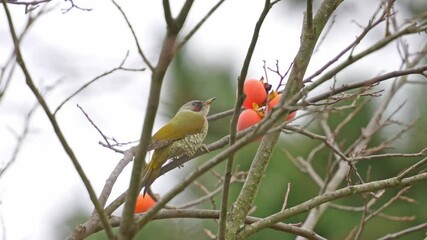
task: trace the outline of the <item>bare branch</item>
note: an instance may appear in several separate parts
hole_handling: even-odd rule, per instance
[[[9,26],[10,31],[14,45],[16,53],[16,58],[19,65],[25,77],[26,82],[28,86],[31,90],[34,95],[45,112],[57,136],[59,141],[71,160],[73,164],[84,184],[87,190],[91,200],[100,216],[103,226],[106,232],[109,239],[113,239],[114,235],[112,231],[112,228],[107,219],[107,217],[103,209],[96,196],[95,192],[81,166],[76,156],[66,140],[65,136],[64,136],[54,115],[50,110],[44,98],[40,93],[33,81],[32,77],[28,70],[20,50],[19,41],[12,20],[11,15],[7,6],[6,0],[2,0],[3,4],[6,14]]]
[[[98,127],[92,120],[89,116],[83,109],[80,105],[77,104],[77,107],[80,109],[87,119],[91,124],[98,132],[104,139],[107,144],[110,145],[108,139]]]
[[[404,178],[405,177],[410,173],[417,169],[423,165],[427,163],[427,157],[426,157],[422,159],[415,164],[405,170],[399,174],[397,178],[400,179]]]
[[[324,186],[324,182],[313,168],[310,162],[310,159],[306,160],[303,159],[299,157],[293,157],[286,149],[282,149],[288,157],[294,164],[295,166],[299,168],[301,172],[308,174],[319,187],[320,187]],[[312,154],[311,153],[319,151],[324,148],[325,144],[320,144],[310,152],[310,156]]]
[[[42,0],[28,1],[30,2],[24,1],[11,0],[7,0],[5,1],[9,4],[18,5],[37,5],[41,3],[46,3],[52,1],[50,0]]]
[[[133,163],[132,173],[126,200],[123,211],[120,228],[120,232],[119,239],[129,239],[133,237],[136,229],[142,228],[158,210],[166,204],[166,201],[162,202],[161,198],[153,208],[149,210],[143,218],[137,222],[137,228],[135,228],[134,219],[134,211],[137,197],[142,187],[141,178],[143,166],[145,165],[145,158],[151,139],[151,135],[155,117],[159,103],[162,84],[167,70],[174,56],[178,35],[187,17],[193,2],[192,0],[187,0],[184,4],[176,20],[172,19],[168,0],[163,1],[167,26],[167,30],[159,56],[159,62],[152,72],[150,90],[144,123],[140,138],[140,144]],[[169,196],[171,199],[174,195]]]
[[[427,65],[416,68],[411,68],[399,71],[394,71],[372,78],[368,80],[356,82],[357,83],[344,84],[336,88],[330,90],[306,100],[308,103],[317,102],[321,100],[327,99],[329,96],[333,95],[353,89],[356,89],[361,87],[370,86],[374,85],[386,80],[397,77],[406,76],[413,74],[418,74],[420,75],[427,71]]]
[[[167,219],[176,218],[186,218],[209,219],[219,219],[219,210],[189,209],[177,209],[175,210],[163,210],[157,213],[153,218],[153,220]],[[271,228],[275,230],[291,233],[297,235],[302,236],[308,239],[319,240],[324,240],[326,239],[312,231],[308,231],[290,224],[280,223],[276,223],[278,224],[273,224]],[[67,240],[74,240],[86,237],[98,231],[102,230],[102,225],[94,223],[91,228],[82,229],[79,235],[71,235],[67,237]],[[246,224],[251,224],[261,220],[263,218],[248,216],[244,219]],[[121,221],[119,217],[112,216],[110,219],[111,224],[115,227],[119,225]],[[139,221],[145,214],[138,214],[135,218]]]
[[[379,240],[387,240],[396,239],[407,234],[408,234],[425,229],[427,229],[427,223],[423,223],[418,225],[417,225],[413,227],[408,228],[401,231],[390,234],[388,234],[385,236],[378,239]]]
[[[18,154],[23,146],[24,141],[29,132],[30,128],[30,124],[33,114],[39,105],[35,104],[29,111],[26,115],[23,128],[21,132],[17,137],[17,142],[14,149],[11,157],[7,162],[0,170],[0,179],[7,171],[17,159]]]
[[[71,10],[75,8],[76,9],[83,11],[92,11],[92,9],[90,8],[84,8],[79,6],[74,3],[74,0],[64,0],[70,2],[71,6],[68,8],[66,8],[62,9],[62,13],[64,14],[69,12]]]
[[[392,35],[386,37],[382,39],[370,47],[358,54],[350,57],[345,61],[335,67],[318,79],[305,87],[304,88],[299,95],[293,97],[298,99],[306,93],[317,87],[321,84],[330,79],[342,70],[361,59],[365,57],[373,52],[377,51],[387,45],[391,42],[405,35],[426,31],[427,29],[427,23],[418,26],[413,24],[406,27],[400,31]]]
[[[182,48],[191,38],[200,28],[206,21],[221,5],[225,0],[221,0],[211,8],[208,12],[199,22],[183,39],[179,44],[178,42],[176,49],[178,50]]]
[[[127,16],[122,9],[118,4],[116,1],[112,0],[113,3],[120,12],[121,13],[129,28],[131,32],[138,50],[138,52],[141,57],[143,61],[148,67],[152,72],[154,69],[153,65],[150,62],[144,53],[140,45],[139,46],[139,41],[133,28]]]
[[[333,144],[331,139],[327,137],[315,134],[303,129],[299,129],[299,128],[287,125],[282,128],[284,129],[291,130],[297,133],[299,133],[303,135],[313,139],[320,140],[327,146],[343,160],[348,162],[349,160],[338,148],[338,147]]]
[[[167,26],[169,26],[173,25],[173,19],[171,11],[170,6],[169,0],[163,0],[163,7],[164,11],[165,19]]]
[[[265,0],[264,7],[259,17],[254,29],[251,41],[249,46],[238,78],[237,86],[237,98],[235,102],[234,112],[230,124],[230,138],[229,145],[232,146],[236,142],[237,124],[241,109],[245,96],[244,97],[243,87],[249,68],[250,63],[257,43],[259,34],[263,23],[272,5],[269,0]],[[238,221],[234,222],[229,221],[228,212],[228,208],[229,188],[231,180],[231,175],[234,158],[234,153],[231,153],[226,162],[225,176],[221,201],[221,213],[218,234],[218,239],[221,240],[225,239],[227,235],[234,234],[227,232],[231,229],[237,229]],[[240,210],[246,211],[246,215],[252,206],[243,206]],[[233,215],[233,210],[230,210],[230,214]],[[249,181],[246,178],[245,184]],[[228,226],[232,223],[232,226]]]
[[[310,82],[317,76],[318,76],[331,66],[333,64],[339,60],[342,56],[359,44],[364,37],[374,28],[383,21],[384,21],[383,17],[380,17],[377,21],[373,22],[372,19],[368,24],[368,25],[356,39],[338,54],[331,60],[313,74],[304,80],[304,83]]]
[[[276,213],[257,222],[243,228],[238,235],[237,238],[247,237],[260,230],[280,221],[307,211],[324,203],[332,201],[341,198],[359,193],[371,192],[392,187],[397,187],[408,186],[418,182],[422,182],[427,181],[427,173],[422,173],[414,176],[401,179],[397,177],[356,185],[352,185],[332,192],[328,192],[313,198],[307,201],[297,205],[282,212]]]
[[[89,86],[94,83],[100,79],[113,73],[120,70],[129,71],[144,71],[145,69],[146,68],[136,69],[131,69],[125,68],[123,67],[127,58],[128,58],[129,54],[129,52],[127,52],[125,57],[124,58],[121,62],[119,66],[112,69],[97,76],[83,85],[77,90],[60,103],[54,112],[55,116],[59,110],[71,99],[78,94],[84,90]]]
[[[419,152],[415,153],[389,153],[374,155],[370,155],[357,157],[351,158],[348,160],[353,161],[370,160],[378,158],[383,158],[402,157],[416,157],[423,156],[427,154],[427,147],[425,148]]]
[[[209,121],[213,121],[229,116],[233,115],[234,109],[232,109],[222,112],[211,115],[207,117],[208,122]]]
[[[16,51],[13,49],[10,54],[6,61],[5,65],[1,68],[0,79],[0,87],[3,87],[0,90],[0,103],[2,99],[8,88],[16,69]],[[17,37],[17,42],[21,42],[27,34],[33,25],[44,15],[49,12],[53,10],[53,8],[48,8],[46,4],[41,10],[35,13],[31,12],[29,14],[22,31]]]
[[[290,193],[291,183],[288,183],[287,189],[284,199],[281,211],[284,211],[286,209],[288,201],[289,193]]]
[[[114,185],[117,179],[125,167],[132,161],[134,156],[136,152],[136,149],[137,148],[133,147],[129,149],[125,151],[124,151],[123,155],[124,155],[117,165],[111,173],[109,177],[108,177],[101,193],[98,199],[102,206],[105,207],[106,203]]]
[[[391,204],[397,200],[412,187],[410,186],[408,186],[402,189],[394,196],[385,203],[379,208],[378,209],[367,216],[366,217],[364,220],[366,222],[370,220],[372,218],[377,215],[381,212],[386,208],[390,206]]]
[[[48,4],[47,3],[51,1],[52,0],[41,0],[27,1],[11,0],[7,0],[5,1],[9,4],[18,5],[24,5],[25,7],[25,12],[26,14],[38,8],[40,4],[44,3]]]

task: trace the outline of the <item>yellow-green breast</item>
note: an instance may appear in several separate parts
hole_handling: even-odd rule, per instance
[[[206,120],[205,121],[204,125],[200,133],[189,135],[172,143],[170,147],[169,148],[169,158],[177,157],[181,155],[185,155],[190,156],[194,155],[200,147],[201,147],[206,136],[208,131],[208,124]]]

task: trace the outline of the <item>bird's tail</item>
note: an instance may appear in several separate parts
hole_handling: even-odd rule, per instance
[[[143,172],[142,185],[144,188],[143,197],[146,193],[153,182],[159,177],[161,168],[164,163],[167,159],[167,155],[168,149],[157,149],[153,154],[151,161],[145,167]]]
[[[160,169],[162,168],[153,168],[152,160],[148,165],[145,166],[144,171],[144,175],[142,181],[142,185],[144,188],[143,195],[144,197],[146,193],[151,185],[160,174]]]

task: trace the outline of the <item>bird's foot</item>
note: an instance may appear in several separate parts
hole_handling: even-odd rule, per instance
[[[208,154],[210,151],[207,146],[206,144],[202,144],[201,148],[207,152]]]
[[[183,165],[185,164],[182,164],[178,165],[178,167],[179,169],[185,166]],[[175,157],[171,160],[173,161],[179,159],[179,157]]]

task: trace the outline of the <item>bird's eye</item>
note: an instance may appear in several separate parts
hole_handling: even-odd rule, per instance
[[[193,109],[193,111],[195,111],[199,112],[201,109],[203,104],[200,102],[194,102],[192,103]]]

